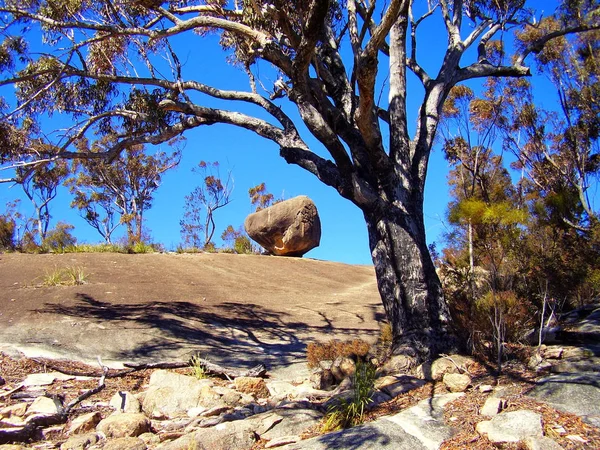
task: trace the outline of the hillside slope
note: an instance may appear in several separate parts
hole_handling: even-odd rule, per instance
[[[214,361],[245,366],[263,362],[273,365],[286,364],[304,358],[304,346],[310,341],[352,337],[375,338],[383,312],[377,290],[373,268],[306,259],[224,254],[151,254],[131,255],[107,253],[43,255],[0,254],[0,351],[22,351],[29,355],[48,355],[90,361],[99,356],[105,361],[153,361],[185,358],[198,352]],[[75,286],[43,286],[44,276],[62,268],[83,269],[86,284]]]

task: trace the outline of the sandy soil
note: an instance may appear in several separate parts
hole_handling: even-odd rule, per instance
[[[287,365],[303,359],[306,344],[310,341],[357,337],[374,340],[383,311],[377,291],[373,268],[307,259],[225,254],[149,254],[133,255],[106,253],[52,255],[0,254],[0,351],[11,352],[20,351],[31,356],[44,356],[93,361],[99,356],[107,363],[134,361],[145,362],[186,358],[198,352],[216,362],[239,366],[249,366],[261,361],[271,365]],[[44,276],[62,268],[75,268],[84,270],[86,284],[74,286],[44,286]]]

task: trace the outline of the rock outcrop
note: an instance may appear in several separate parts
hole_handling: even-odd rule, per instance
[[[321,234],[321,226],[317,208],[310,198],[303,196],[299,196],[279,203],[249,215],[246,219],[244,225],[246,231],[250,237],[270,253],[279,256],[301,256],[319,245]]]

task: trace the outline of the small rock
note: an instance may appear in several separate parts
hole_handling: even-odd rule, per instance
[[[567,435],[566,438],[574,442],[580,443],[583,444],[587,443],[588,441],[580,436],[581,435]]]
[[[283,446],[283,445],[292,444],[300,441],[302,439],[298,436],[284,436],[282,437],[273,439],[266,444],[265,443],[265,448],[273,448]]]
[[[430,367],[430,379],[437,381],[442,380],[444,375],[447,373],[461,373],[468,372],[469,367],[476,363],[472,358],[460,355],[450,355],[450,356],[439,358],[432,363]],[[426,373],[426,368],[424,368],[424,369]]]
[[[2,386],[6,383],[3,377],[1,375],[0,377],[0,386]]]
[[[59,401],[43,396],[41,396],[36,398],[27,411],[27,415],[34,415],[32,414],[41,415],[53,415],[58,413],[59,409]]]
[[[493,387],[492,385],[484,384],[485,385],[480,385],[478,388],[480,392],[485,393],[491,392],[493,391]]]
[[[313,370],[310,376],[309,380],[313,388],[319,390],[325,390],[329,388],[334,384],[335,380],[331,370],[320,368],[316,368],[318,369]]]
[[[381,372],[385,374],[406,374],[410,372],[415,366],[416,358],[406,355],[399,354],[401,355],[393,355],[389,358],[381,369]]]
[[[424,380],[414,377],[406,375],[400,376],[386,376],[375,381],[375,388],[380,390],[393,398],[397,396],[422,386],[426,383]]]
[[[464,392],[468,388],[471,383],[471,379],[469,375],[456,373],[446,373],[443,377],[443,382],[446,386],[451,392]]]
[[[41,373],[31,374],[26,377],[22,384],[25,386],[44,386],[53,384],[56,381],[66,381],[74,379],[74,376],[66,375],[59,372],[51,372],[47,373]]]
[[[87,434],[83,434],[70,437],[60,446],[60,450],[85,450],[90,446],[96,444],[99,440],[99,436],[95,433],[89,433]]]
[[[477,424],[476,429],[480,434],[486,434],[489,440],[495,443],[514,442],[518,442],[529,437],[541,437],[543,433],[540,414],[527,410],[518,410],[499,414],[489,421],[484,421]]]
[[[202,417],[212,417],[217,416],[223,413],[227,412],[231,410],[231,407],[226,405],[219,405],[221,406],[216,406],[212,408],[208,409],[204,412],[199,415]]]
[[[161,442],[160,437],[153,433],[149,432],[145,433],[144,433],[137,437],[140,439],[147,445],[155,446]]]
[[[98,424],[101,420],[101,416],[100,412],[96,411],[90,413],[84,414],[75,418],[71,423],[68,433],[71,434],[78,434],[87,433],[93,431]]]
[[[340,382],[346,378],[353,375],[356,370],[356,364],[351,358],[347,357],[340,356],[335,359],[333,363],[331,368],[331,372],[335,379]]]
[[[103,450],[146,450],[147,446],[145,442],[140,439],[136,437],[124,437],[122,438],[114,439],[106,442],[103,447]]]
[[[196,407],[188,410],[187,413],[188,417],[193,418],[200,416],[203,413],[209,409],[205,407]]]
[[[270,394],[263,378],[251,377],[237,377],[234,382],[236,389],[242,393],[253,394],[258,398],[262,397],[266,397]]]
[[[28,450],[27,448],[20,445],[14,444],[0,444],[0,450]]]
[[[540,353],[542,353],[542,357],[548,359],[561,359],[562,355],[563,355],[564,349],[560,346],[548,346]]]
[[[19,403],[3,408],[0,412],[0,418],[17,417],[21,417],[25,416],[27,409],[28,404],[24,402]]]
[[[486,416],[491,417],[495,416],[503,410],[505,406],[506,401],[500,398],[490,397],[492,398],[487,398],[479,414]]]
[[[112,415],[102,420],[97,427],[97,431],[104,433],[107,438],[136,437],[150,430],[150,423],[146,416],[140,413],[121,413],[123,414]]]
[[[111,399],[109,403],[110,406],[117,411],[121,412],[130,413],[137,413],[141,412],[141,406],[139,400],[130,393],[125,391],[117,391]]]
[[[556,442],[552,439],[546,436],[539,436],[535,437],[529,437],[523,440],[523,443],[528,450],[564,450],[563,447]]]

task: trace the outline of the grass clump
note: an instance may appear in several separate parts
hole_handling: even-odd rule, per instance
[[[352,397],[348,399],[341,399],[339,403],[333,405],[329,408],[324,420],[322,427],[322,432],[330,432],[355,426],[363,423],[365,410],[372,399],[372,395],[376,374],[376,367],[371,363],[360,358],[356,362],[356,370],[352,377],[352,381],[354,389]]]
[[[43,278],[42,282],[43,286],[73,286],[85,284],[87,281],[87,275],[82,267],[69,267],[65,268],[57,268],[51,272],[47,272]]]
[[[199,380],[205,379],[209,377],[205,368],[202,362],[202,359],[199,354],[191,357],[189,364],[193,371],[193,375]]]
[[[361,339],[355,339],[350,341],[331,340],[324,343],[309,343],[307,346],[307,360],[309,368],[313,368],[318,366],[320,361],[330,360],[331,361],[335,360],[338,356],[363,358],[367,355],[370,349],[370,344]]]

